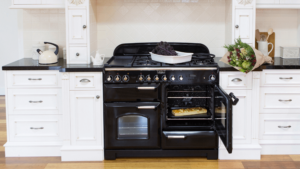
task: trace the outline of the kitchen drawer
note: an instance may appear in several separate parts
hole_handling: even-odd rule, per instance
[[[298,70],[264,70],[262,73],[261,82],[261,86],[287,86],[285,85],[294,86],[300,86],[300,71]]]
[[[260,108],[260,112],[263,113],[300,113],[300,88],[298,87],[263,87],[265,88],[261,88],[261,95],[260,99],[261,101]]]
[[[89,60],[87,47],[77,46],[75,47],[70,47],[70,52],[68,58],[70,59],[68,63],[69,64],[89,64]]]
[[[62,141],[62,128],[61,124],[62,116],[60,115],[11,115],[9,118],[9,124],[8,124],[10,128],[9,133],[10,141],[20,141],[24,142],[29,141],[36,142],[43,141],[47,142],[52,141]]]
[[[101,90],[102,78],[102,73],[70,73],[70,89],[73,90]]]
[[[215,131],[163,131],[162,138],[162,149],[209,149],[218,148],[218,137]]]
[[[225,89],[252,89],[252,72],[251,72],[247,74],[240,72],[221,72],[220,75],[220,79],[222,88]]]
[[[60,114],[61,108],[61,89],[8,89],[7,103],[9,112],[7,113],[12,114]]]
[[[300,138],[300,114],[261,114],[260,117],[260,123],[259,138],[262,140],[299,140]]]
[[[47,70],[49,71],[7,71],[7,78],[8,88],[33,87],[31,88],[42,87],[59,87],[60,85],[60,76],[59,71],[53,71]]]

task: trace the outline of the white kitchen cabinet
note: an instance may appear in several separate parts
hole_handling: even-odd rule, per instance
[[[63,0],[11,0],[12,2],[12,4],[10,8],[23,9],[29,8],[32,9],[49,8],[64,8],[65,6],[65,1]]]
[[[71,145],[83,146],[102,145],[102,130],[103,126],[102,117],[103,116],[102,111],[102,97],[100,91],[70,91],[70,99],[71,105],[70,103],[71,113]]]
[[[69,44],[85,44],[86,46],[87,40],[87,11],[84,9],[78,9],[76,10],[69,10],[68,16],[69,16],[68,20],[69,30],[69,36],[68,34],[69,40]]]
[[[251,9],[236,9],[235,19],[234,32],[234,38],[236,39],[240,37],[243,42],[248,43],[253,43],[253,15],[254,17],[253,10]]]
[[[298,0],[280,0],[280,4],[300,4],[300,1]]]
[[[85,64],[89,63],[88,50],[88,48],[84,46],[85,47],[79,46],[70,46],[69,49],[68,62],[74,64],[81,64],[85,63]]]

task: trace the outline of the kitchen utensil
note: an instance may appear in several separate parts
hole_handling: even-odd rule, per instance
[[[167,63],[172,64],[182,63],[191,61],[193,53],[188,53],[176,51],[176,53],[179,55],[175,56],[172,56],[158,55],[151,52],[150,52],[152,60],[159,62]]]
[[[38,48],[39,49],[43,51],[47,48],[46,47],[45,44],[39,43],[37,44],[32,45],[32,52],[33,50],[32,59],[35,60],[39,60],[39,55],[40,57],[39,53],[36,52]]]
[[[194,57],[198,59],[208,59],[215,58],[215,55],[214,54],[202,53],[194,53],[193,56]]]
[[[265,34],[261,34],[261,38],[260,41],[267,41],[267,36]]]
[[[300,51],[300,47],[284,47],[280,46],[280,57],[285,58],[299,58]]]
[[[37,52],[40,54],[39,59],[39,64],[54,64],[58,62],[57,54],[59,53],[59,49],[58,45],[48,42],[44,42],[44,44],[50,44],[55,46],[56,48],[55,52],[49,50],[45,51],[43,51],[39,49],[37,49]]]
[[[268,36],[266,40],[267,42],[269,38],[269,36],[273,34],[273,29],[271,27],[268,31]]]
[[[273,47],[274,47],[272,43],[269,43],[265,41],[257,41],[258,45],[258,50],[262,52],[265,56],[269,56],[269,55],[273,49]],[[272,45],[272,49],[269,51],[268,49],[268,45]]]
[[[103,54],[99,54],[98,50],[96,53],[95,59],[92,55],[91,58],[91,59],[93,63],[93,65],[102,65],[104,60],[105,55]]]
[[[269,38],[268,42],[273,44],[275,48],[276,44],[275,38],[276,32],[275,32],[269,36]],[[264,36],[265,37],[265,41],[268,35],[268,32],[260,32],[261,38],[261,40]],[[269,56],[274,58],[275,54],[275,50],[276,49],[272,50],[270,54],[269,55]],[[258,49],[258,44],[256,40],[255,44],[255,48]],[[268,45],[268,51],[270,51],[272,47],[271,45]]]
[[[256,29],[256,31],[255,35],[256,41],[260,41],[261,39],[259,29]]]

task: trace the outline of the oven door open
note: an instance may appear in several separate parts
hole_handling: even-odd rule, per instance
[[[104,129],[105,131],[105,149],[149,149],[160,148],[160,143],[159,138],[160,134],[158,129],[160,128],[160,122],[159,118],[160,112],[160,103],[156,102],[119,102],[114,103],[104,103],[105,125]]]
[[[228,152],[228,153],[232,153],[232,106],[238,104],[236,103],[240,100],[239,99],[235,97],[233,93],[227,94],[220,86],[216,85],[214,87],[214,103],[215,107],[214,110],[215,128],[218,134],[225,146]]]

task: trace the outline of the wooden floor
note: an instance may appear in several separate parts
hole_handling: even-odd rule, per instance
[[[60,157],[49,157],[29,158],[25,157],[19,158],[5,158],[4,148],[1,146],[5,144],[7,136],[6,135],[6,129],[5,100],[4,96],[0,96],[0,165],[0,169],[95,169],[103,169],[101,168],[110,169],[131,169],[135,168],[150,169],[300,169],[300,155],[289,155],[267,156],[262,156],[262,159],[259,161],[243,161],[237,160],[233,161],[217,160],[206,160],[206,158],[123,158],[111,161],[97,162],[61,162]]]

